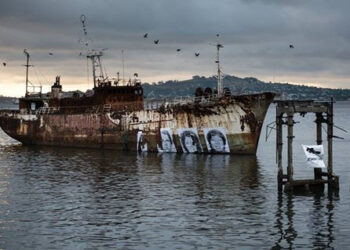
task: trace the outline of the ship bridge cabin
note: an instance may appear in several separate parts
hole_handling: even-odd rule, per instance
[[[140,81],[135,77],[139,77],[137,73],[134,74],[135,79],[125,82],[123,78],[121,86],[119,77],[112,82],[105,76],[101,62],[102,51],[91,50],[86,57],[92,60],[93,76],[93,89],[89,90],[84,93],[80,91],[68,92],[62,92],[62,86],[60,82],[60,76],[57,76],[55,81],[51,88],[51,92],[42,95],[42,87],[29,86],[28,74],[29,64],[29,53],[25,50],[27,60],[26,69],[26,96],[20,99],[19,105],[21,113],[35,113],[41,112],[45,113],[49,112],[70,113],[95,112],[99,112],[107,110],[120,111],[130,111],[143,109],[143,89]],[[99,73],[96,72],[99,68]],[[33,90],[29,91],[31,87]]]
[[[95,112],[106,110],[125,111],[130,111],[143,109],[143,89],[139,80],[130,80],[124,85],[118,85],[118,82],[104,81],[98,81],[95,87],[91,90],[89,90],[84,93],[79,91],[69,92],[62,92],[62,86],[58,75],[55,82],[51,87],[51,92],[44,94],[40,92],[27,92],[25,97],[21,98],[19,106],[22,113],[44,112],[51,111],[66,113]]]
[[[20,98],[19,101],[19,108],[21,113],[31,113],[45,106],[45,104],[47,101],[48,97],[43,95],[42,92],[42,87],[40,86],[28,86],[26,90],[26,92],[25,97]]]

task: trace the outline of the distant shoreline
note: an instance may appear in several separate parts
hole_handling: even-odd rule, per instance
[[[224,86],[229,89],[232,95],[249,94],[265,92],[274,92],[281,96],[281,99],[286,100],[292,99],[295,100],[304,100],[327,101],[332,97],[337,101],[350,101],[350,89],[336,89],[315,87],[303,85],[284,83],[280,83],[264,82],[252,77],[240,78],[239,77],[226,75],[223,80]],[[144,95],[147,98],[171,98],[178,97],[193,96],[197,88],[210,88],[214,90],[216,88],[217,80],[215,76],[208,77],[200,76],[193,76],[192,79],[177,81],[178,80],[161,81],[157,83],[143,83]],[[0,102],[11,102],[17,100],[22,97],[0,96]],[[73,91],[66,91],[66,93],[71,92],[75,92]],[[80,90],[75,90],[80,92]]]

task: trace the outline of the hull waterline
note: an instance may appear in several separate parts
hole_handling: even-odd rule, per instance
[[[99,148],[119,150],[158,152],[197,153],[256,154],[256,152],[262,126],[267,110],[274,96],[271,92],[253,95],[235,96],[218,100],[214,102],[185,104],[181,105],[163,106],[156,109],[146,109],[131,111],[116,111],[110,110],[101,112],[67,113],[62,112],[23,114],[19,112],[2,111],[0,115],[0,126],[9,136],[27,145],[40,145],[70,147]]]

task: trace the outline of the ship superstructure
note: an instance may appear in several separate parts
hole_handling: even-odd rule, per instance
[[[25,49],[26,61],[26,89],[25,96],[19,100],[19,111],[0,110],[0,126],[8,135],[25,144],[76,147],[103,148],[119,150],[127,150],[145,152],[212,153],[245,154],[255,154],[263,122],[268,108],[274,97],[274,93],[265,93],[233,96],[228,90],[223,87],[219,53],[222,45],[217,42],[217,88],[213,90],[208,88],[204,91],[197,88],[196,97],[178,100],[152,100],[144,99],[144,94],[141,82],[135,73],[135,79],[127,81],[121,80],[118,73],[117,78],[111,80],[104,74],[102,64],[103,51],[91,50],[87,53],[87,58],[91,60],[94,88],[83,93],[75,92],[68,96],[63,92],[60,76],[56,77],[49,93],[43,94],[41,88],[37,91],[30,91],[28,84],[29,54]]]

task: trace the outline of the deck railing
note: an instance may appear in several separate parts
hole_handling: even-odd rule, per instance
[[[140,110],[140,106],[136,106],[131,102],[129,103],[125,103],[113,105],[109,104],[99,105],[73,106],[55,107],[41,107],[36,110],[27,110],[23,113],[24,110],[19,111],[20,113],[25,114],[34,114],[38,115],[43,114],[47,114],[71,112],[96,113],[104,113],[109,112],[113,110],[120,110],[135,111]],[[188,105],[200,103],[203,104],[210,104],[215,102],[221,98],[217,95],[210,95],[212,96],[189,97],[178,97],[170,99],[158,99],[160,98],[145,99],[143,103],[143,108],[146,110],[155,110],[161,108],[161,107],[170,108],[177,105]]]
[[[171,107],[177,105],[184,105],[194,103],[212,103],[218,100],[220,96],[216,95],[212,95],[210,96],[189,97],[177,97],[170,99],[157,99],[159,98],[145,99],[144,102],[144,109],[148,110],[152,110],[157,109],[161,107]]]

